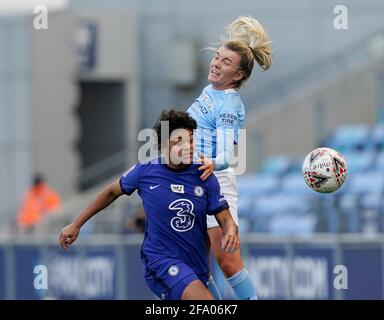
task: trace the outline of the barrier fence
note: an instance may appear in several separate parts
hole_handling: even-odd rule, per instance
[[[141,235],[125,236],[100,236],[81,237],[75,245],[65,252],[58,246],[57,237],[23,237],[0,239],[0,299],[156,299],[147,286],[143,278],[140,256]],[[384,259],[384,236],[366,237],[359,235],[319,235],[309,238],[285,237],[275,237],[245,233],[242,237],[242,252],[247,268],[256,287],[260,299],[384,299],[384,281],[383,277]],[[232,299],[232,294],[216,264],[212,267],[217,284],[223,293],[225,299]]]

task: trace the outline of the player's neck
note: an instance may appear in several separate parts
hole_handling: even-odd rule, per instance
[[[234,84],[233,83],[229,83],[221,85],[216,85],[212,83],[211,84],[213,89],[216,90],[224,91],[225,90],[231,89],[235,90],[236,89]]]
[[[175,170],[182,170],[188,167],[190,165],[188,164],[177,164],[179,165],[173,164],[173,163],[169,161],[170,162],[166,163],[166,167],[167,166],[172,169]]]

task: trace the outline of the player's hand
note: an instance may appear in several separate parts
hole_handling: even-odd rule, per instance
[[[213,174],[215,167],[213,160],[205,157],[205,156],[200,153],[198,155],[198,160],[204,165],[201,165],[197,170],[204,171],[202,175],[200,177],[202,181],[204,181],[212,174]]]
[[[222,240],[222,249],[228,253],[230,253],[234,252],[240,248],[240,242],[239,237],[237,231],[231,231],[226,233]]]
[[[79,233],[80,229],[73,223],[63,228],[60,234],[59,239],[59,243],[62,248],[62,249],[66,250],[76,239]]]

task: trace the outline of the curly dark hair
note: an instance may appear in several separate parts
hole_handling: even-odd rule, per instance
[[[197,124],[195,120],[186,112],[182,111],[177,111],[173,109],[167,110],[162,111],[155,124],[153,128],[157,135],[158,149],[162,148],[161,147],[161,121],[168,121],[169,125],[169,137],[173,130],[182,128],[183,129],[188,129],[193,130],[197,128]]]

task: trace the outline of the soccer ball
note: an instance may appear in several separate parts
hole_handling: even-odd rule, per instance
[[[323,147],[315,149],[308,154],[303,162],[302,171],[306,184],[313,190],[322,193],[330,193],[336,191],[345,181],[347,177],[347,165],[345,160],[341,154],[333,149]]]

